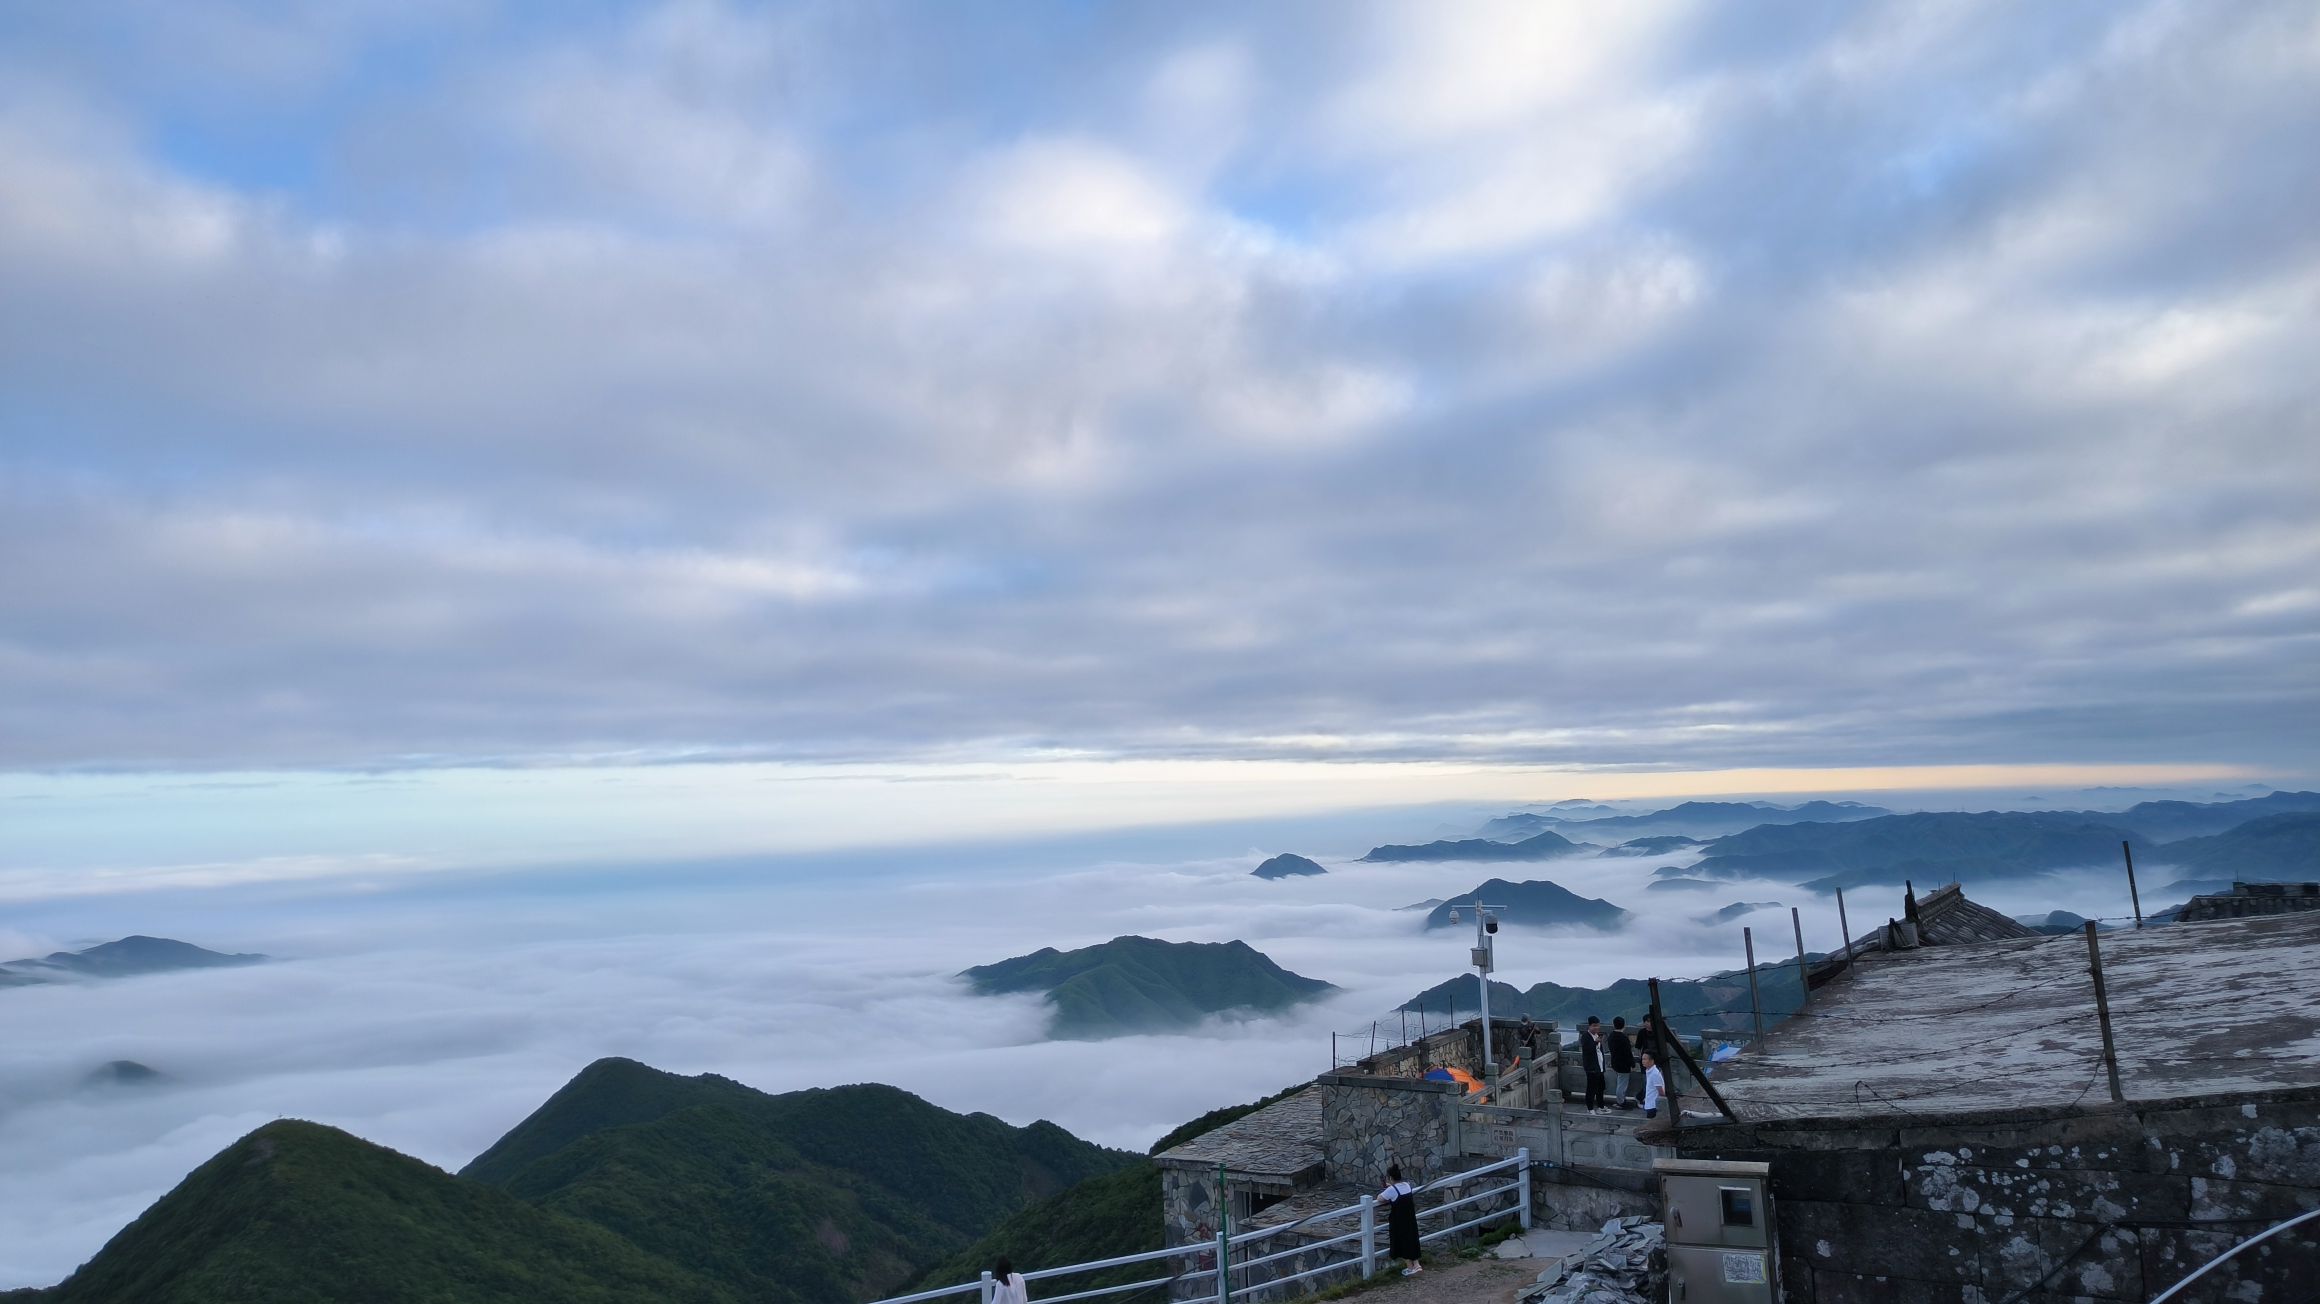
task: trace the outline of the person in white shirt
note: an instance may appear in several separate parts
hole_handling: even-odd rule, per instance
[[[1641,1053],[1640,1061],[1644,1067],[1643,1108],[1647,1118],[1655,1117],[1665,1089],[1664,1077],[1653,1052],[1646,1050]]]
[[[994,1265],[991,1273],[994,1284],[992,1304],[1029,1304],[1028,1288],[1024,1278],[1014,1271],[1010,1259],[1001,1256]]]

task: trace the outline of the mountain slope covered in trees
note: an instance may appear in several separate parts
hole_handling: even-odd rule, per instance
[[[1175,943],[1127,935],[1101,944],[1063,953],[1050,948],[967,970],[961,974],[979,994],[1043,992],[1051,1009],[1049,1035],[1064,1039],[1090,1039],[1188,1027],[1211,1014],[1234,1011],[1275,1012],[1334,989],[1329,983],[1292,973],[1241,941],[1222,943]]]

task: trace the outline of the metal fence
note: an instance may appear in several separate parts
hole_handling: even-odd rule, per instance
[[[1375,1197],[1364,1195],[1359,1202],[1287,1224],[1218,1237],[1216,1241],[1021,1273],[1027,1284],[1142,1264],[1163,1265],[1173,1260],[1187,1260],[1184,1267],[1144,1280],[1039,1297],[1042,1304],[1139,1293],[1206,1279],[1197,1298],[1227,1304],[1236,1299],[1253,1300],[1259,1293],[1353,1269],[1363,1278],[1374,1275],[1381,1252]],[[1509,1180],[1420,1211],[1421,1223],[1512,1194],[1515,1207],[1488,1211],[1420,1234],[1422,1243],[1432,1243],[1513,1215],[1526,1231],[1531,1225],[1530,1152],[1525,1148],[1509,1159],[1438,1178],[1417,1189],[1417,1195],[1464,1186],[1498,1173],[1509,1173]],[[872,1304],[908,1304],[970,1296],[980,1304],[990,1304],[996,1284],[987,1270],[977,1281],[876,1301]],[[1347,1258],[1283,1276],[1253,1279],[1253,1270],[1320,1250],[1357,1245]],[[1351,1220],[1353,1230],[1277,1251],[1250,1253],[1251,1247],[1291,1232],[1319,1230]]]

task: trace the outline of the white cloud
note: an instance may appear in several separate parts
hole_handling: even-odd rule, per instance
[[[1460,970],[1464,942],[1396,907],[1461,891],[1489,877],[1548,878],[1641,912],[1634,929],[1614,935],[1501,932],[1501,980],[1599,985],[1621,977],[1694,975],[1740,964],[1738,929],[1695,919],[1730,900],[1802,904],[1809,947],[1834,944],[1834,901],[1807,901],[1783,884],[1736,883],[1699,895],[1646,892],[1656,861],[1578,859],[1540,864],[1356,865],[1344,832],[1315,834],[1297,847],[1329,864],[1325,877],[1268,884],[1247,873],[1273,847],[1185,862],[1089,861],[1061,871],[956,870],[938,849],[907,874],[778,876],[737,867],[682,887],[546,878],[373,894],[355,915],[341,896],[211,895],[200,914],[220,930],[190,940],[282,957],[262,967],[0,992],[21,1052],[1,1066],[0,1285],[53,1283],[195,1165],[242,1133],[276,1116],[312,1117],[452,1169],[466,1163],[591,1059],[618,1053],[680,1073],[718,1072],[773,1092],[856,1081],[890,1081],[955,1111],[986,1110],[1018,1124],[1045,1116],[1094,1141],[1140,1149],[1177,1122],[1311,1076],[1327,1067],[1332,1033],[1398,1032],[1394,1004]],[[1184,941],[1247,940],[1290,969],[1341,984],[1344,993],[1280,1019],[1210,1024],[1194,1034],[1088,1043],[1045,1043],[1036,1000],[971,998],[949,976],[962,968],[1049,945],[1070,948],[1130,932]],[[2117,913],[2124,885],[2108,872],[2056,885],[1975,894],[2003,908]],[[81,1075],[119,1057],[149,1064],[175,1080],[152,1091],[79,1090]],[[138,916],[144,901],[87,906],[73,925]],[[1854,893],[1855,914],[1874,913],[1875,894]]]

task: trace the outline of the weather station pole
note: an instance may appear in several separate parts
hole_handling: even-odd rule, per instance
[[[1500,923],[1494,911],[1503,911],[1506,907],[1482,903],[1477,899],[1471,906],[1476,916],[1476,942],[1470,956],[1477,973],[1480,1003],[1483,1080],[1486,1086],[1495,1089],[1496,1065],[1492,1034],[1489,987],[1490,975],[1494,970],[1494,937]],[[1448,922],[1455,924],[1461,921],[1459,907],[1452,906]]]

